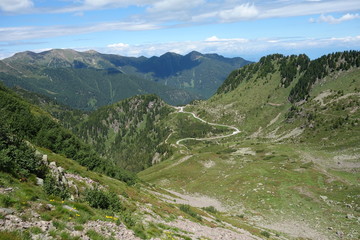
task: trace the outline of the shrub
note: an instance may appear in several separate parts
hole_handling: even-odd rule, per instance
[[[89,204],[91,207],[103,209],[108,209],[112,210],[116,212],[121,210],[121,205],[120,201],[118,197],[115,193],[111,192],[107,193],[97,188],[93,188],[95,189],[88,189],[85,193],[85,200],[90,203]]]
[[[218,212],[217,209],[213,206],[207,206],[209,207],[204,207],[202,208],[206,211],[214,214]]]
[[[16,201],[14,199],[7,195],[5,195],[1,200],[1,204],[6,208],[13,206]]]
[[[195,212],[192,210],[188,204],[184,204],[180,205],[179,209],[184,212],[188,214],[194,218],[200,221],[202,221],[201,215],[200,217],[196,212]]]
[[[261,231],[263,232],[259,233],[267,238],[271,237],[270,236],[270,233],[266,231]]]
[[[18,136],[13,133],[13,130],[8,129],[8,128],[0,123],[0,170],[6,172],[10,173],[16,177],[27,177],[31,174],[35,174],[41,177],[45,174],[46,168],[39,157],[35,155],[35,150],[29,146]]]
[[[56,181],[54,177],[50,175],[47,175],[44,181],[43,190],[49,195],[60,197],[60,198],[65,199],[69,197],[69,192],[66,186],[61,184],[60,183]]]

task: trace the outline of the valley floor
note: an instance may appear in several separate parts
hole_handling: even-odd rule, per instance
[[[303,143],[293,144],[291,138],[303,133],[289,135],[278,141],[254,138],[244,138],[237,128],[220,124],[235,131],[231,134],[217,135],[216,137],[196,138],[186,138],[175,141],[176,152],[171,158],[156,165],[140,173],[141,178],[164,189],[164,194],[155,194],[165,201],[186,204],[198,208],[211,207],[222,213],[220,219],[229,224],[244,229],[254,228],[263,233],[262,237],[268,234],[273,238],[284,239],[300,238],[311,239],[356,239],[359,235],[360,216],[359,187],[359,149],[329,150],[315,145]],[[209,123],[191,112],[187,112],[181,107],[177,112],[190,114],[199,121]]]

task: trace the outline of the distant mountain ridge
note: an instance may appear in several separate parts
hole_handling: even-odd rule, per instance
[[[138,94],[156,94],[170,104],[178,105],[187,103],[195,99],[207,98],[212,95],[231,71],[251,62],[238,58],[226,58],[216,54],[203,54],[194,51],[184,56],[174,53],[166,53],[158,57],[127,57],[111,54],[104,54],[93,51],[80,52],[70,49],[55,49],[38,53],[28,51],[19,53],[0,61],[0,79],[8,86],[19,86],[28,90],[44,94],[73,107],[88,110],[94,109]]]

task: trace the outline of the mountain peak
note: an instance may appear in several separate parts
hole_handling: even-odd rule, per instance
[[[200,58],[204,56],[204,55],[199,52],[195,51],[193,51],[189,53],[185,56],[188,57],[192,60],[195,61],[193,60],[198,60]]]
[[[84,53],[93,54],[98,54],[100,53],[94,50],[90,49],[91,50],[84,51]]]
[[[10,58],[13,58],[17,59],[24,58],[33,58],[37,56],[37,53],[30,51],[23,51],[25,52],[20,52],[13,55],[14,56]]]
[[[169,57],[179,57],[183,56],[174,52],[166,52],[166,53],[160,56],[160,58]]]

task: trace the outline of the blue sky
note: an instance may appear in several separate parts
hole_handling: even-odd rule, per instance
[[[273,53],[292,54],[304,53],[313,58],[336,51],[351,50],[360,50],[360,0],[191,0],[50,0],[0,0],[0,59],[10,56],[17,52],[28,50],[38,52],[54,48],[70,48],[82,51],[91,49],[104,53],[112,53],[127,56],[159,56],[169,51],[184,54],[194,50],[204,53],[216,53],[230,57],[239,56],[255,61],[262,56]]]

